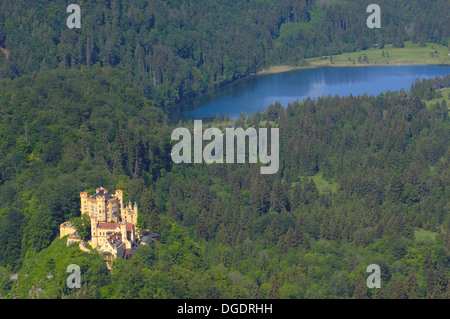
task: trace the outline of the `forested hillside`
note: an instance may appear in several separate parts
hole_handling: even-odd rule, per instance
[[[409,91],[388,92],[377,96],[324,97],[291,103],[284,108],[278,103],[269,106],[265,112],[242,117],[230,125],[245,127],[277,127],[280,131],[280,167],[276,175],[261,175],[258,164],[172,164],[172,129],[162,108],[276,65],[303,66],[307,59],[389,45],[401,48],[406,40],[422,46],[428,43],[450,46],[450,0],[378,0],[382,13],[382,29],[366,28],[368,1],[310,0],[81,0],[81,29],[67,28],[67,0],[0,0],[0,298],[415,298],[450,299],[450,160],[449,77],[413,82]],[[138,202],[140,229],[149,228],[161,235],[162,241],[139,247],[132,260],[115,259],[109,270],[100,252],[87,253],[59,238],[59,224],[80,215],[80,188],[92,193],[99,187],[124,190],[124,201]],[[79,264],[82,271],[82,289],[72,290],[66,286],[68,264]],[[368,289],[365,281],[369,263],[381,266],[382,289]],[[212,124],[222,129],[231,124],[218,117]],[[191,121],[179,125],[193,129]]]
[[[365,49],[390,43],[402,47],[404,41],[440,43],[446,46],[450,37],[450,28],[448,16],[450,2],[446,0],[421,1],[380,0],[376,2],[382,9],[382,28],[371,30],[366,27],[368,1],[284,0],[259,0],[239,1],[217,0],[200,1],[194,0],[156,0],[152,1],[136,0],[86,0],[79,2],[82,12],[82,29],[68,29],[66,25],[68,2],[56,0],[1,0],[0,5],[0,63],[0,78],[13,78],[36,71],[59,68],[66,69],[81,65],[89,67],[113,67],[123,70],[143,90],[145,95],[157,106],[173,105],[183,99],[246,76],[267,67],[280,64],[302,65],[307,58]]]
[[[143,179],[147,185],[170,166],[170,132],[165,128],[162,111],[151,107],[138,88],[127,82],[124,74],[114,69],[82,69],[47,71],[10,80],[0,80],[0,194],[1,201],[0,226],[0,239],[4,244],[0,252],[0,265],[17,269],[28,250],[38,251],[48,246],[59,232],[59,224],[79,214],[79,192],[83,183],[89,189],[94,189],[101,185],[115,185],[119,188],[129,189],[135,197]]]
[[[237,122],[244,127],[275,126],[280,128],[280,171],[272,176],[261,175],[257,164],[174,165],[170,158],[172,127],[166,125],[162,111],[150,105],[140,88],[127,81],[123,72],[113,69],[77,67],[70,70],[53,70],[0,81],[0,243],[0,296],[11,298],[49,297],[144,298],[449,298],[450,223],[449,216],[450,176],[449,123],[447,100],[436,89],[450,83],[448,78],[413,83],[411,93],[403,91],[372,96],[328,97],[291,103],[285,108],[275,103],[263,114],[256,113]],[[58,224],[79,214],[79,191],[81,185],[90,192],[100,185],[109,189],[124,189],[125,198],[138,201],[140,216],[139,225],[150,227],[162,235],[162,242],[140,248],[132,260],[116,259],[110,273],[98,253],[86,254],[74,246],[68,248],[58,238]],[[78,263],[82,268],[82,290],[69,290],[65,284],[67,263]],[[382,268],[382,289],[366,289],[366,266],[373,262]],[[441,101],[427,108],[422,99],[433,99]]]

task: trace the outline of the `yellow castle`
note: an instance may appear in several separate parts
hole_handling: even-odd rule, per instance
[[[85,214],[89,216],[91,221],[91,240],[87,242],[94,248],[108,255],[127,259],[133,255],[135,247],[140,244],[139,236],[136,232],[136,226],[138,213],[136,202],[133,207],[130,200],[127,206],[123,206],[123,192],[117,189],[114,194],[109,194],[107,190],[101,187],[96,189],[96,194],[89,197],[87,192],[80,192],[81,206],[81,214]],[[69,222],[65,222],[60,225],[60,238],[68,235],[67,244],[69,245],[74,242],[80,242],[80,246],[83,250],[81,239],[77,236],[75,228]]]

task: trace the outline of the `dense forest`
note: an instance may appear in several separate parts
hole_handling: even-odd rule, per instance
[[[236,124],[245,127],[280,127],[280,171],[273,175],[261,175],[256,164],[194,164],[174,165],[170,159],[171,131],[161,110],[151,105],[140,88],[132,84],[120,70],[77,67],[70,70],[51,70],[0,82],[1,123],[0,138],[1,209],[0,214],[0,296],[10,298],[405,298],[448,298],[450,245],[449,194],[450,168],[448,97],[440,98],[438,89],[450,83],[450,78],[419,81],[412,84],[411,91],[390,92],[376,96],[325,97],[293,103],[284,108],[277,103],[264,112],[241,118]],[[140,247],[132,260],[115,259],[110,272],[99,253],[84,253],[75,245],[68,247],[58,236],[58,224],[79,214],[79,185],[92,193],[99,184],[110,189],[124,189],[125,198],[138,201],[141,227],[150,227],[162,235],[162,242]],[[65,285],[67,264],[78,263],[82,270],[82,289],[71,290]],[[368,289],[365,284],[367,264],[379,264],[382,270],[382,289]],[[441,100],[427,109],[423,99],[437,98]]]
[[[82,10],[82,29],[68,29],[66,25],[68,1],[44,0],[0,1],[0,298],[422,298],[437,299],[450,297],[450,147],[449,97],[450,76],[414,82],[408,91],[387,92],[376,96],[323,97],[282,105],[275,103],[264,112],[241,116],[234,125],[244,127],[277,127],[280,131],[280,169],[275,175],[261,175],[257,164],[173,164],[170,156],[172,127],[163,108],[275,65],[304,65],[306,58],[356,51],[387,44],[402,48],[403,42],[450,44],[449,0],[420,1],[378,0],[382,12],[382,29],[367,29],[367,1],[287,0],[209,1],[187,0],[85,0],[79,3]],[[92,193],[99,187],[124,190],[124,199],[139,203],[139,228],[149,228],[161,235],[162,241],[139,247],[131,260],[115,259],[108,270],[102,255],[94,250],[88,254],[58,238],[60,223],[80,216],[80,188]],[[70,290],[66,284],[68,264],[80,264],[83,288]],[[378,264],[381,268],[382,289],[367,289],[367,265]],[[222,129],[229,123],[219,117],[211,124]],[[192,121],[179,124],[192,130]]]
[[[85,0],[79,3],[82,11],[82,24],[80,29],[69,29],[66,25],[68,1],[50,0],[21,0],[13,1],[1,0],[0,5],[0,46],[5,54],[0,54],[0,78],[12,78],[33,72],[58,68],[66,69],[81,65],[89,67],[112,67],[124,70],[156,106],[171,106],[184,98],[192,96],[249,75],[267,67],[280,64],[303,65],[305,58],[351,52],[392,43],[400,48],[407,39],[417,43],[432,42],[447,46],[450,36],[450,22],[448,18],[450,3],[446,0],[380,0],[376,2],[382,9],[382,28],[371,30],[366,27],[368,1],[363,0],[343,1],[309,0],[259,0],[239,1],[217,0],[200,1],[194,0],[157,0],[153,1],[135,0]]]

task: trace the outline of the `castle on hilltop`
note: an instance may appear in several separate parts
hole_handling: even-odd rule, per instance
[[[105,189],[101,187],[96,189],[96,194],[89,197],[87,192],[80,192],[81,206],[81,215],[85,214],[90,217],[91,225],[91,238],[88,242],[91,246],[107,255],[114,257],[129,259],[134,253],[136,247],[140,244],[144,244],[149,240],[160,240],[159,235],[154,233],[150,233],[143,236],[136,230],[136,226],[138,214],[137,204],[132,205],[131,200],[126,207],[123,204],[123,192],[116,189],[115,194],[111,194]],[[60,225],[60,238],[67,236],[67,246],[75,242],[80,242],[80,248],[84,249],[75,228],[69,222],[65,222]]]

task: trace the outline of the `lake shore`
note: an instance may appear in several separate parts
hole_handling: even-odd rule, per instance
[[[274,66],[254,74],[252,75],[268,75],[294,71],[312,69],[316,68],[331,67],[360,67],[383,66],[393,66],[414,65],[431,65],[446,66],[450,66],[450,64],[446,63],[442,64],[430,63],[404,63],[400,62],[396,63],[379,63],[381,64],[375,63],[356,64],[350,63],[335,63],[325,62],[325,63],[309,65],[307,66],[299,66],[299,67],[284,65]]]
[[[373,48],[367,50],[340,54],[331,56],[311,58],[305,60],[305,65],[299,66],[279,65],[270,67],[252,75],[266,75],[301,70],[325,67],[358,67],[381,66],[421,65],[446,65],[450,66],[450,54],[448,48],[440,45],[429,43],[423,48],[418,44],[413,44],[407,41],[404,48],[396,48],[391,45],[386,45],[383,49]],[[366,63],[363,61],[367,57]]]
[[[328,67],[358,67],[381,66],[421,65],[450,65],[449,49],[441,45],[431,43],[427,43],[425,47],[409,42],[405,42],[405,48],[396,48],[391,45],[386,45],[383,49],[377,48],[373,48],[362,51],[345,53],[332,56],[333,62],[332,64],[329,56],[325,59],[318,57],[305,59],[306,65],[300,66],[281,65],[273,66],[255,73],[251,73],[246,76],[210,89],[172,105],[163,108],[166,110],[175,109],[187,101],[193,99],[211,94],[225,87],[230,86],[255,76],[269,75],[287,72],[310,69]],[[364,54],[368,57],[368,62],[358,63],[359,55],[363,61]],[[429,54],[433,52],[434,57]]]
[[[267,75],[277,74],[300,70],[326,68],[357,67],[357,68],[366,67],[382,66],[423,65],[430,65],[450,66],[450,56],[448,56],[448,48],[434,44],[429,44],[425,47],[421,47],[417,44],[405,43],[405,48],[395,48],[388,44],[384,49],[374,48],[363,51],[353,52],[332,56],[311,58],[304,60],[304,65],[300,66],[279,65],[271,67],[219,86],[202,93],[170,107],[165,108],[166,112],[177,114],[183,104],[187,101],[196,99],[213,94],[221,89],[235,85],[239,82],[249,80],[256,77]],[[175,124],[181,119],[177,118]]]

